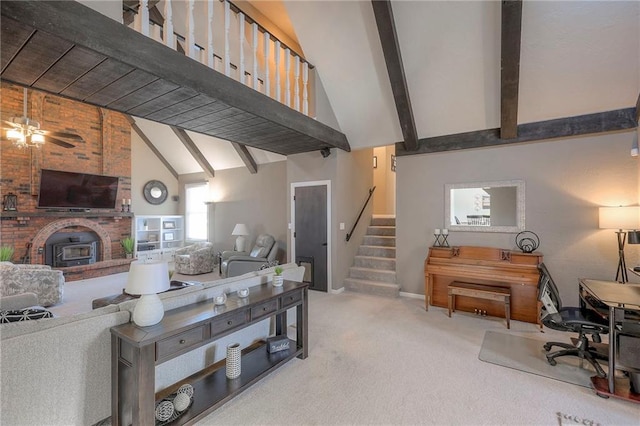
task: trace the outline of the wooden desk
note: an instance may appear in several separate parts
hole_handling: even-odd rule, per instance
[[[431,305],[448,308],[448,285],[455,281],[507,288],[511,293],[510,313],[511,319],[533,323],[539,323],[539,307],[537,297],[537,289],[539,274],[537,267],[543,260],[542,254],[538,253],[529,254],[498,248],[467,246],[457,247],[431,247],[424,264],[425,282],[425,310]],[[459,296],[456,301],[456,309],[471,312],[475,309],[486,311],[487,315],[505,317],[504,305],[496,301]]]
[[[155,425],[155,401],[177,389],[182,382],[177,383],[155,394],[155,366],[207,344],[219,338],[271,317],[275,317],[276,335],[286,335],[288,309],[296,306],[296,341],[291,341],[290,349],[270,354],[266,351],[266,342],[242,356],[242,375],[230,382],[226,377],[224,365],[218,369],[207,368],[189,378],[189,382],[194,388],[194,400],[191,406],[174,424],[193,424],[274,370],[295,357],[303,359],[308,356],[308,284],[285,281],[283,287],[274,287],[270,284],[251,287],[249,298],[242,299],[232,292],[224,306],[216,306],[209,300],[167,311],[162,321],[154,326],[140,327],[130,323],[111,328],[112,342],[112,420],[113,426],[126,425]]]
[[[617,325],[633,312],[640,313],[640,285],[628,284],[622,284],[615,282],[580,279],[580,302],[582,307],[602,313],[601,306],[605,305],[608,309],[608,313],[610,333],[609,340],[608,374],[606,379],[595,376],[590,379],[598,396],[611,396],[635,402],[640,403],[640,393],[631,393],[628,381],[615,379],[618,336],[622,333],[618,330]],[[625,367],[624,369],[639,372],[640,370]]]

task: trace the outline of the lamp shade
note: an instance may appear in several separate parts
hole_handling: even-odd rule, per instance
[[[237,236],[246,236],[250,234],[249,230],[245,224],[236,224],[232,232],[232,235]]]
[[[629,206],[625,207],[619,206],[621,207],[599,207],[599,228],[606,229],[617,229],[634,230],[640,228],[640,206]]]
[[[129,294],[139,295],[159,293],[168,290],[170,286],[168,262],[150,262],[132,261],[130,267],[127,284],[125,290]]]

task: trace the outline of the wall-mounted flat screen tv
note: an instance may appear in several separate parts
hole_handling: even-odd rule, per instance
[[[40,187],[38,199],[38,208],[88,209],[115,209],[118,187],[118,177],[72,172],[42,169],[40,176]]]

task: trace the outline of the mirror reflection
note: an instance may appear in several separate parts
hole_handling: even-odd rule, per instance
[[[524,229],[524,182],[519,180],[510,181],[462,183],[445,185],[445,208],[446,226],[452,230],[490,232],[518,232]]]

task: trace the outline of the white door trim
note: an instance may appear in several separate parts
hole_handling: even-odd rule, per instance
[[[331,204],[331,180],[323,180],[321,181],[317,181],[297,182],[291,183],[290,208],[291,225],[290,234],[291,262],[295,262],[296,257],[295,250],[295,241],[294,237],[295,227],[295,214],[294,201],[295,189],[299,187],[318,186],[326,186],[327,188],[327,242],[327,291],[332,292],[332,255],[331,213],[332,209]]]

